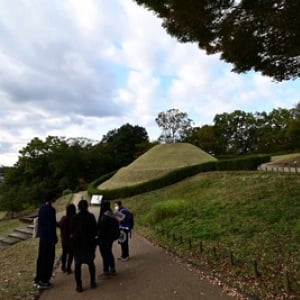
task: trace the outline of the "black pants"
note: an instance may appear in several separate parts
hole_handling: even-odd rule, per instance
[[[115,262],[114,257],[112,252],[112,248],[113,242],[112,242],[106,241],[108,242],[101,242],[99,246],[101,257],[102,255],[103,267],[103,272],[106,273],[110,271],[115,271]]]
[[[120,243],[121,247],[121,256],[122,258],[126,258],[129,257],[129,231],[125,229],[122,229],[126,235],[126,238],[123,243]]]
[[[62,245],[62,255],[61,259],[62,265],[62,270],[64,271],[71,272],[71,267],[73,260],[73,256],[74,256],[72,248],[70,245]]]
[[[74,276],[75,274],[75,279],[77,287],[82,287],[81,272],[81,267],[83,263],[79,262],[75,262],[75,269]],[[88,265],[90,276],[90,283],[93,284],[95,283],[95,266],[94,261],[90,261],[92,262],[86,262],[87,266]]]
[[[40,282],[47,283],[50,281],[53,271],[54,262],[55,258],[55,244],[53,243],[49,243],[48,241],[44,241],[40,239],[39,244],[38,256],[36,266],[36,274],[35,281],[36,283]]]

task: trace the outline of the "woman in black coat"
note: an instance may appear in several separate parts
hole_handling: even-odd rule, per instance
[[[61,268],[64,273],[67,272],[68,274],[72,273],[71,267],[73,260],[73,252],[71,236],[71,224],[72,218],[76,213],[76,208],[74,204],[68,204],[66,208],[66,215],[64,215],[61,219],[58,224],[60,228],[61,233],[62,253],[61,261],[62,265]]]
[[[117,232],[117,237],[119,234],[119,224],[112,211],[110,207],[110,202],[104,199],[101,203],[99,218],[97,226],[98,232],[98,237],[100,253],[102,257],[103,267],[103,273],[99,275],[104,279],[108,279],[112,275],[116,275],[115,262],[114,256],[112,250],[113,243],[116,238],[116,230]]]
[[[94,215],[88,211],[88,200],[81,200],[78,204],[79,213],[72,217],[72,225],[71,234],[73,242],[74,256],[75,264],[75,268],[76,292],[82,292],[81,267],[82,264],[87,264],[89,268],[90,278],[90,284],[91,288],[96,288],[95,277],[95,266],[94,262],[95,256],[95,247],[96,245],[95,240],[96,236],[97,226],[96,220]]]

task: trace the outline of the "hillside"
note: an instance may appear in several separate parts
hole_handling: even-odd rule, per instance
[[[152,239],[172,250],[184,255],[196,263],[212,270],[222,278],[246,292],[257,296],[252,299],[289,299],[286,294],[286,272],[288,272],[290,287],[296,299],[300,299],[300,285],[298,281],[300,274],[300,175],[296,174],[254,171],[235,171],[230,172],[216,172],[202,173],[167,187],[123,200],[124,204],[134,212],[139,229]],[[258,264],[259,280],[254,277],[253,266],[254,259]],[[234,266],[230,262],[229,253],[233,253]],[[193,249],[189,248],[188,238],[192,239]],[[201,242],[203,247],[203,253],[198,249]]]
[[[98,186],[101,189],[109,189],[133,185],[144,182],[165,174],[175,169],[187,166],[199,164],[203,162],[214,161],[216,159],[196,146],[186,143],[176,143],[174,144],[161,144],[155,146],[139,157],[131,164],[121,169],[109,180]]]

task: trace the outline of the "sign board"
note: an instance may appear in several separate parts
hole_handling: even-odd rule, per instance
[[[100,205],[103,197],[103,195],[93,195],[91,199],[91,200],[90,204],[93,205]]]

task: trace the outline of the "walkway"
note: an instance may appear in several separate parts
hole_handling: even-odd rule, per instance
[[[89,278],[87,266],[83,265],[83,284],[84,292],[79,294],[75,290],[75,281],[73,275],[67,275],[63,273],[58,269],[53,282],[55,287],[44,292],[40,298],[42,300],[65,299],[85,299],[90,300],[94,299],[109,300],[129,299],[138,300],[178,299],[187,300],[203,299],[217,300],[221,299],[225,300],[234,298],[224,294],[219,287],[211,284],[205,280],[201,280],[200,276],[197,272],[189,270],[185,264],[183,264],[177,259],[166,254],[164,250],[151,244],[145,239],[134,233],[130,242],[131,250],[131,258],[126,262],[121,262],[117,261],[117,267],[118,275],[108,280],[97,280],[98,287],[95,290],[89,289]],[[97,250],[96,264],[97,274],[101,273],[101,261]],[[116,242],[114,253],[119,254],[120,250]]]

